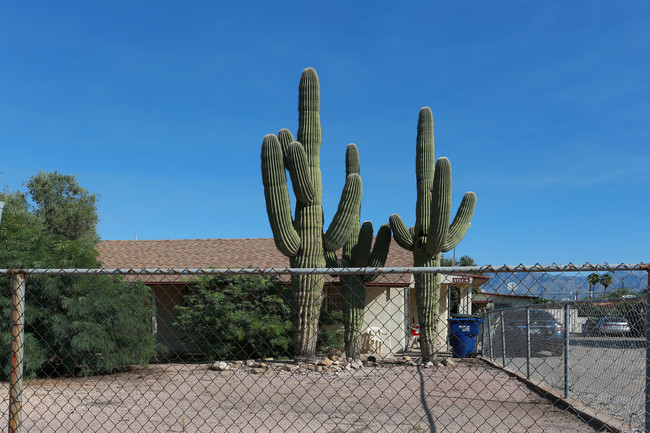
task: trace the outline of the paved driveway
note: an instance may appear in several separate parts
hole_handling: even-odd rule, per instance
[[[301,374],[272,369],[256,374],[244,368],[221,372],[208,370],[208,364],[158,364],[124,373],[94,377],[27,381],[24,393],[23,431],[52,432],[256,432],[472,432],[587,432],[595,430],[575,416],[554,406],[517,379],[480,361],[469,359],[452,366],[428,368],[387,363],[354,371],[319,373],[312,371]],[[8,392],[6,384],[1,391]]]
[[[644,338],[613,337],[584,337],[578,334],[572,335],[570,342],[570,366],[569,383],[570,397],[578,399],[597,410],[611,415],[624,422],[640,427],[644,424],[645,400],[645,365],[646,351]],[[564,368],[562,356],[553,356],[544,353],[531,359],[531,377],[542,381],[560,390],[564,390]],[[526,358],[509,358],[506,363],[507,368],[526,374]],[[495,361],[500,364],[502,358],[495,352]]]

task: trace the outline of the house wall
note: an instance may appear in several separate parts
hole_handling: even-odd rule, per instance
[[[408,324],[406,323],[407,311],[408,287],[392,288],[378,287],[368,286],[366,293],[366,309],[364,315],[364,321],[363,330],[364,334],[369,328],[374,328],[379,330],[379,337],[382,341],[382,346],[379,354],[384,356],[390,353],[394,353],[403,350],[406,344],[407,328]]]
[[[393,288],[369,286],[366,292],[366,308],[364,316],[363,332],[367,331],[370,327],[378,329],[382,343],[379,354],[383,356],[403,350],[406,344],[407,331],[408,287]],[[163,345],[172,353],[178,353],[184,350],[187,345],[182,342],[179,330],[173,328],[172,323],[176,313],[174,307],[178,305],[183,305],[186,292],[185,284],[176,285],[151,285],[152,293],[152,301],[155,306],[155,317],[152,321],[152,331],[155,335],[156,343]],[[340,288],[326,287],[327,296],[325,302],[325,308],[342,309],[342,298],[340,294]],[[374,352],[371,347],[366,347],[366,353]]]
[[[442,283],[440,291],[440,300],[438,306],[439,319],[438,320],[436,343],[440,351],[447,351],[451,350],[448,343],[449,326],[448,321],[449,316],[448,301],[449,284]],[[467,283],[460,287],[459,313],[464,314],[471,314],[472,294],[471,286]],[[408,302],[409,307],[408,316],[408,324],[418,323],[418,319],[415,288],[411,287]]]
[[[186,290],[184,285],[180,284],[177,285],[155,285],[151,286],[152,292],[152,301],[155,307],[155,319],[152,325],[152,332],[154,332],[156,343],[164,346],[172,353],[181,351],[184,347],[180,340],[179,334],[178,330],[174,330],[172,323],[175,313],[175,305],[183,305]]]

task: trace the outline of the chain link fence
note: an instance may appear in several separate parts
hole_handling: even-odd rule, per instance
[[[480,337],[481,353],[489,361],[537,384],[554,396],[577,402],[597,411],[606,419],[620,419],[628,429],[644,430],[646,417],[647,321],[647,299],[648,273],[604,267],[607,272],[595,273],[528,273],[516,276],[508,273],[495,274],[489,285],[498,285],[511,291],[501,293],[516,300],[498,309],[485,310],[480,313],[484,323]],[[536,295],[531,306],[518,295],[523,293]],[[525,290],[519,287],[526,283]]]
[[[126,270],[0,270],[0,303],[7,327],[2,333],[3,416],[9,431],[178,432],[230,432],[307,431],[315,432],[618,431],[643,431],[646,420],[646,351],[647,273],[644,265],[616,267],[587,265],[562,267],[322,269]],[[437,273],[435,357],[423,363],[421,353],[415,275]],[[310,290],[313,308],[301,308],[293,286],[307,274],[323,284]],[[301,346],[300,321],[316,322],[312,356],[295,356]],[[464,336],[465,326],[449,327],[461,320],[480,322],[480,331]],[[362,300],[346,288],[352,278],[365,283]],[[621,318],[630,326],[628,332],[621,321],[606,322],[606,318]],[[607,284],[596,283],[594,274]]]

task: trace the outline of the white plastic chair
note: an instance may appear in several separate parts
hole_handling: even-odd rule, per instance
[[[382,334],[386,335],[388,333],[381,328],[377,327],[368,327],[362,335],[364,342],[363,346],[367,351],[379,354],[379,353],[383,353],[385,342],[381,336]]]

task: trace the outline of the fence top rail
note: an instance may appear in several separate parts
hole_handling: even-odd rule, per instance
[[[22,269],[0,269],[0,275],[28,274],[37,275],[79,275],[83,274],[106,275],[219,275],[228,274],[249,275],[312,274],[345,275],[364,273],[393,274],[414,274],[437,273],[444,274],[463,273],[467,274],[478,273],[520,273],[543,272],[587,272],[646,271],[650,272],[650,263],[624,264],[569,264],[563,265],[558,264],[544,265],[538,264],[527,266],[522,264],[515,266],[504,265],[500,266],[484,265],[486,266],[426,267],[334,268],[269,268],[265,269],[257,268],[201,268],[189,269],[167,268],[102,268],[94,269],[80,268],[66,269],[44,268]]]
[[[529,310],[542,310],[563,308],[568,305],[573,308],[575,308],[580,305],[590,305],[598,307],[612,307],[621,304],[625,305],[636,304],[646,305],[648,301],[648,295],[642,295],[638,296],[633,296],[614,298],[584,299],[586,300],[567,300],[538,303],[525,306],[520,306],[505,308],[499,308],[482,310],[480,314],[483,315],[491,315],[498,314],[502,312],[531,309]]]

